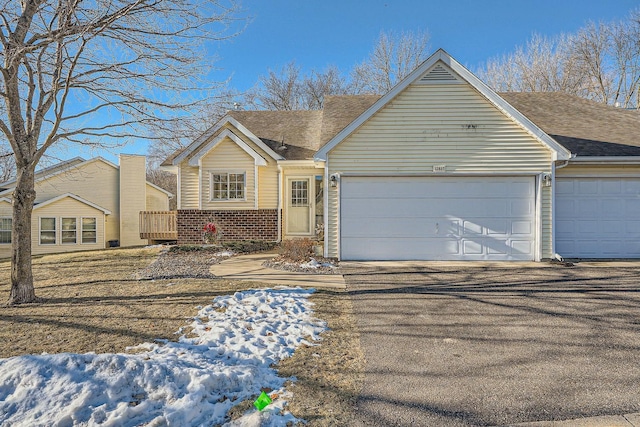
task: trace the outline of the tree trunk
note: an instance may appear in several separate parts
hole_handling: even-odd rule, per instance
[[[22,166],[17,172],[17,178],[15,190],[13,196],[12,241],[11,288],[8,304],[12,305],[32,302],[36,301],[33,279],[31,249],[31,219],[36,193],[34,187],[34,172],[31,168]]]

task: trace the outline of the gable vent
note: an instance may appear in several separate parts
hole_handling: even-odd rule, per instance
[[[419,80],[420,83],[430,84],[435,83],[460,83],[459,79],[453,74],[454,73],[440,64],[438,64],[434,67]]]

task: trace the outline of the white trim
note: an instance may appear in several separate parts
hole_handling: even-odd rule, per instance
[[[324,236],[324,257],[329,257],[329,237],[328,239],[329,233],[329,192],[331,188],[329,184],[329,165],[327,160],[324,169],[324,177],[323,184],[324,196],[323,194],[324,202],[323,210]]]
[[[10,238],[11,242],[7,243],[0,242],[0,247],[7,247],[1,245],[11,245],[13,240],[13,226],[12,222],[13,220],[12,216],[0,216],[0,220],[5,219],[9,219],[11,222],[11,227],[9,230],[10,234]],[[5,231],[7,230],[1,229],[0,230],[1,231]]]
[[[244,151],[253,158],[256,165],[259,166],[266,166],[267,164],[266,160],[259,154],[232,132],[226,129],[195,153],[188,161],[188,165],[194,167],[201,166],[201,159],[227,138],[230,139]]]
[[[558,143],[486,85],[472,73],[456,61],[444,49],[439,49],[404,79],[395,86],[387,93],[322,147],[315,155],[315,160],[326,160],[329,152],[393,99],[411,84],[417,81],[432,67],[440,61],[465,80],[475,89],[505,114],[510,117],[519,124],[538,141],[552,151],[552,160],[569,160],[572,154]]]
[[[542,194],[543,188],[542,181],[543,173],[539,173],[534,178],[535,199],[534,203],[535,215],[534,214],[535,222],[535,226],[534,257],[534,261],[539,262],[542,258],[543,251],[542,238],[543,234],[542,219]]]
[[[569,174],[564,174],[560,175],[555,179],[563,179],[567,178],[576,179],[596,179],[623,178],[627,178],[640,179],[640,173],[633,174],[629,173],[623,174],[615,174],[610,172],[606,173],[599,174],[595,174],[591,171],[583,174],[576,172]]]
[[[259,195],[259,191],[258,166],[257,165],[254,165],[254,210],[258,210]],[[245,183],[244,188],[245,196],[246,198],[246,192],[247,188],[246,181],[246,173],[245,176]]]
[[[97,244],[99,243],[98,236],[98,228],[97,217],[83,216],[81,217],[80,218],[80,245],[85,245]],[[95,223],[96,227],[95,229],[96,235],[95,242],[91,242],[85,243],[83,237],[82,232],[84,231],[82,225],[82,220],[84,219],[95,219]]]
[[[172,165],[178,165],[194,152],[204,143],[212,137],[227,124],[230,124],[241,132],[256,145],[275,160],[282,160],[285,158],[275,152],[250,131],[231,116],[227,115],[220,120],[200,136],[178,155],[172,160]]]
[[[579,164],[583,163],[588,164],[601,164],[605,165],[614,164],[640,164],[640,156],[604,156],[600,157],[575,157],[570,160],[570,164]]]
[[[38,246],[46,246],[44,247],[57,246],[58,244],[58,234],[56,217],[54,216],[38,216]],[[54,221],[54,233],[54,243],[48,244],[50,243],[43,244],[42,241],[41,236],[42,230],[41,221],[43,218],[46,219],[53,219]],[[51,230],[45,230],[48,231],[53,231]]]
[[[101,211],[106,215],[110,215],[112,213],[111,211],[80,197],[74,194],[70,193],[65,193],[60,195],[46,201],[39,203],[34,206],[33,210],[36,210],[53,203],[68,197]]]
[[[310,159],[306,160],[279,160],[278,163],[284,167],[302,167],[319,168],[323,168],[323,162],[320,162]]]
[[[488,172],[483,172],[437,173],[425,172],[427,173],[352,173],[336,172],[342,177],[463,177],[468,176],[472,177],[475,176],[484,177],[499,176],[497,177],[506,176],[529,176],[533,177],[541,173],[545,173],[544,171],[536,172],[523,172],[515,171],[511,172],[507,171],[492,172]]]
[[[65,245],[63,246],[72,245],[78,245],[78,218],[73,216],[61,216],[59,217],[60,227],[60,245]],[[63,228],[63,219],[74,219],[75,221],[75,241],[72,243],[65,243],[63,240]],[[67,230],[65,231],[69,231],[71,230]]]
[[[551,174],[552,178],[550,190],[551,190],[551,255],[552,258],[556,252],[556,211],[556,181],[557,177],[556,172],[556,163],[552,161],[552,167]]]
[[[181,209],[182,201],[181,179],[181,168],[177,168],[177,199],[176,208],[177,210]]]
[[[208,170],[209,187],[209,191],[207,197],[207,203],[223,203],[246,202],[247,200],[247,175],[246,171],[242,170],[235,170],[231,169],[227,170],[217,169],[215,170]],[[228,178],[229,174],[243,175],[243,198],[225,199],[213,199],[213,179],[212,175],[218,175],[227,174],[227,184],[229,183]]]

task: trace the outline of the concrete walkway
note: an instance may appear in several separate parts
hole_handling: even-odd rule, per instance
[[[262,266],[263,262],[271,259],[276,255],[273,253],[258,253],[233,257],[218,264],[214,265],[210,268],[211,273],[219,277],[231,280],[250,281],[280,285],[345,290],[346,286],[343,276],[339,274],[330,275],[320,274],[311,274],[291,272],[284,271],[267,268]]]

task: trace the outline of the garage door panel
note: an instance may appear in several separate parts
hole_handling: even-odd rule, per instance
[[[398,178],[364,177],[343,177],[341,181],[340,212],[340,250],[342,259],[419,259],[452,260],[462,259],[477,260],[493,259],[498,260],[530,260],[536,258],[533,252],[535,229],[534,179],[530,177],[430,177]],[[400,188],[403,198],[393,191]],[[403,197],[411,193],[414,197]]]
[[[557,182],[556,207],[556,251],[565,257],[588,258],[640,258],[640,179],[630,178],[559,178]]]

